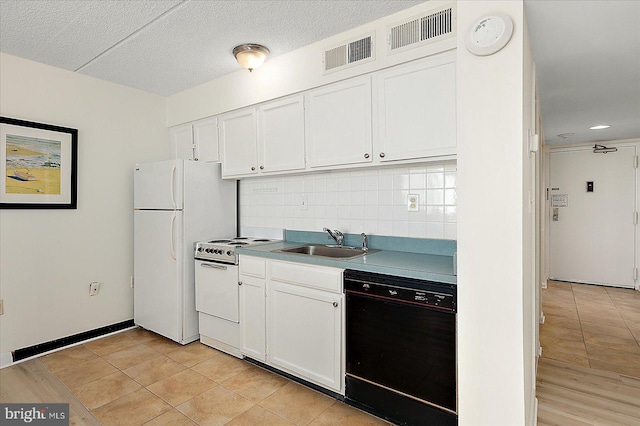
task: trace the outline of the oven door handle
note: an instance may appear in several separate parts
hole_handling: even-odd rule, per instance
[[[218,269],[223,270],[227,270],[227,266],[222,265],[218,265],[209,263],[201,263],[200,266],[202,267]]]

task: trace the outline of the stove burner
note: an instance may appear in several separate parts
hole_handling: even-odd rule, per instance
[[[246,242],[242,242],[236,241],[234,242],[230,242],[229,245],[245,245],[249,244]]]
[[[252,241],[255,242],[268,242],[272,240],[267,239],[256,239]]]
[[[213,241],[209,241],[209,243],[228,243],[231,241],[229,240],[211,240]]]
[[[237,240],[246,240],[249,238],[247,237],[238,237],[233,239]]]

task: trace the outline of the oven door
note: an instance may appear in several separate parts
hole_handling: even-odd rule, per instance
[[[196,301],[196,310],[216,317],[237,323],[239,323],[239,300],[238,269],[237,265],[220,263],[208,261],[195,260],[195,279]]]

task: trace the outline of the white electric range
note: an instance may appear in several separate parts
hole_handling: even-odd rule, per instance
[[[239,257],[237,251],[237,247],[245,247],[279,241],[275,239],[252,237],[234,237],[236,238],[216,239],[194,243],[196,309],[199,313],[199,327],[200,339],[202,343],[240,358],[242,358],[240,351],[239,294],[238,265]]]

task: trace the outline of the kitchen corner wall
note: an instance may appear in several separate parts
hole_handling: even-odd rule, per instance
[[[455,161],[436,163],[418,164],[402,167],[391,167],[345,171],[333,171],[301,175],[245,179],[240,182],[240,222],[242,227],[268,227],[320,232],[324,226],[344,232],[420,238],[447,239],[456,239],[457,211],[457,167]],[[416,194],[419,198],[419,212],[409,212],[407,208],[408,194]]]
[[[130,281],[133,269],[133,167],[136,162],[168,159],[169,134],[165,125],[166,99],[162,97],[65,70],[0,53],[0,115],[20,119],[69,127],[78,129],[78,208],[73,210],[31,209],[0,209],[0,296],[4,301],[4,314],[0,316],[0,367],[11,362],[11,351],[83,332],[133,318],[133,292]],[[93,280],[102,283],[97,296],[89,297],[89,285]]]

